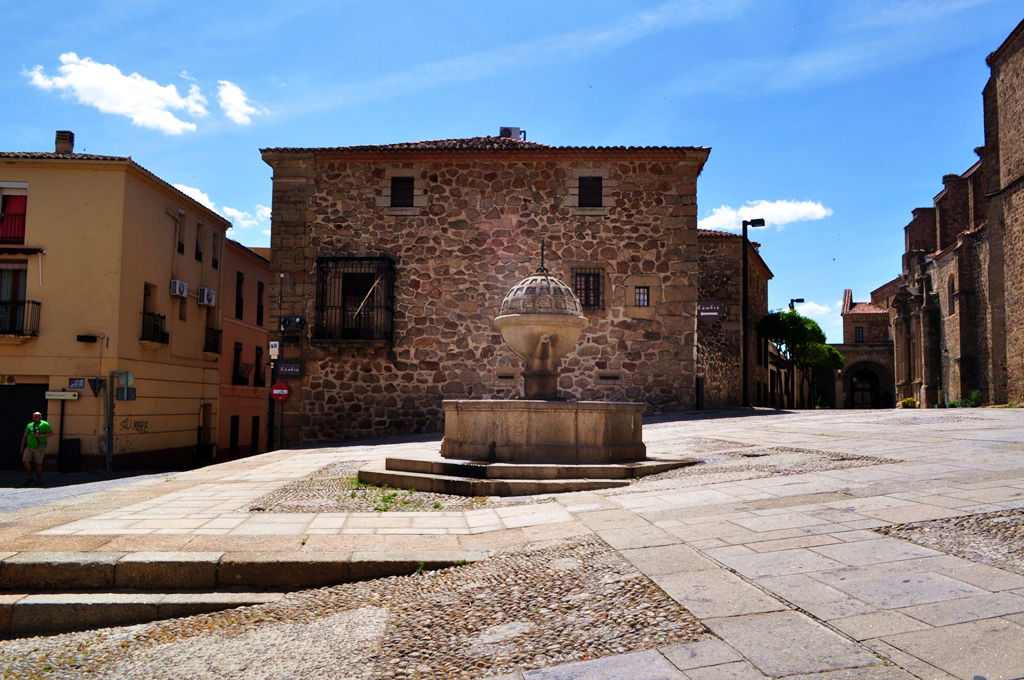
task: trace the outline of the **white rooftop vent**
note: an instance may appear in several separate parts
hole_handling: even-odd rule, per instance
[[[518,127],[499,127],[499,137],[510,138],[521,140],[525,140],[526,136],[526,131]]]

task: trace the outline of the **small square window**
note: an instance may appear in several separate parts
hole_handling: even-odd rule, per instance
[[[603,207],[603,178],[599,176],[589,176],[587,177],[580,177],[578,181],[578,207]]]
[[[604,309],[603,282],[604,270],[597,268],[579,268],[573,270],[574,291],[584,309]]]
[[[415,183],[413,177],[391,177],[391,186],[390,207],[414,207],[414,189]]]
[[[650,290],[649,286],[635,286],[634,305],[637,307],[650,307]]]

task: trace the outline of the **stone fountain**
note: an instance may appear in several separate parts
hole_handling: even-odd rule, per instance
[[[559,398],[557,390],[559,360],[574,349],[587,322],[575,292],[544,269],[543,250],[539,270],[512,287],[503,300],[495,323],[508,347],[524,361],[524,399],[444,400],[445,424],[440,456],[392,458],[360,470],[359,477],[362,482],[461,495],[517,495],[627,486],[629,479],[699,462],[695,459],[648,459],[642,437],[643,403],[580,401]]]

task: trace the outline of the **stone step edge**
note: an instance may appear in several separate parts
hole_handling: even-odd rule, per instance
[[[152,590],[205,590],[248,587],[291,590],[332,585],[443,568],[485,559],[489,553],[478,550],[444,551],[436,550],[407,551],[295,552],[282,551],[254,552],[179,552],[161,551],[131,552],[22,552],[9,555],[0,561],[0,591],[35,592],[61,590],[98,590],[121,589]]]
[[[359,480],[363,483],[395,488],[472,497],[491,496],[518,496],[557,493],[615,488],[629,485],[631,480],[605,479],[480,479],[428,473],[390,471],[376,468],[383,467],[383,462],[379,462],[379,466],[367,466],[359,470]]]
[[[391,472],[403,472],[429,474],[471,479],[510,480],[612,480],[633,479],[681,467],[697,464],[702,460],[695,458],[649,458],[645,460],[621,463],[593,464],[483,463],[479,461],[456,459],[401,457],[387,457],[384,462],[384,469]],[[381,461],[376,461],[363,468],[373,471],[379,471]],[[474,474],[458,474],[464,470]]]
[[[144,623],[152,621],[208,613],[246,606],[260,605],[277,601],[286,595],[282,592],[200,592],[178,593],[128,592],[102,592],[98,593],[28,593],[0,595],[0,637],[5,639]]]

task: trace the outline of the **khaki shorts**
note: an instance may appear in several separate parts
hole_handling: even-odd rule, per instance
[[[23,462],[30,462],[38,465],[42,465],[46,452],[45,447],[40,447],[34,448],[26,447],[23,454]]]

